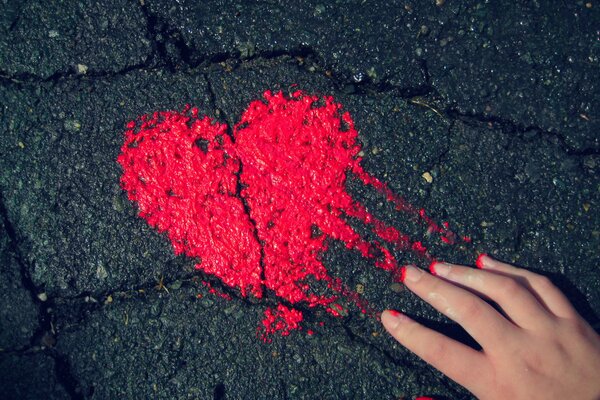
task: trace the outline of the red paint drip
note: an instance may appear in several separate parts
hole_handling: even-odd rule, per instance
[[[422,209],[418,210],[393,193],[376,178],[366,173],[360,165],[358,135],[351,117],[330,97],[311,96],[299,91],[288,97],[266,91],[263,101],[252,101],[234,129],[235,144],[227,134],[225,125],[216,123],[207,117],[199,118],[197,109],[186,109],[182,112],[158,112],[128,123],[122,153],[118,159],[124,171],[120,182],[131,200],[137,202],[140,214],[150,225],[167,234],[177,254],[183,253],[198,260],[196,268],[220,278],[226,285],[238,288],[243,296],[252,295],[261,299],[266,288],[291,304],[306,303],[309,307],[322,306],[331,314],[339,316],[346,312],[335,302],[339,296],[313,294],[310,280],[325,281],[328,287],[352,302],[363,312],[374,313],[359,295],[347,289],[340,280],[330,276],[320,257],[327,248],[327,238],[339,240],[397,278],[401,274],[396,260],[384,243],[402,251],[412,252],[427,260],[433,260],[423,244],[378,220],[346,192],[347,173],[351,172],[379,191],[400,210],[427,224],[429,232],[438,233],[444,242],[454,244],[457,237],[446,222],[438,226]],[[264,331],[267,335],[276,332],[286,335],[302,321],[302,313],[279,304],[276,311],[268,309],[263,320]],[[371,228],[381,241],[366,242],[346,221],[347,217],[357,218]]]

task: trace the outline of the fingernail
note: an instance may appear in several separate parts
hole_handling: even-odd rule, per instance
[[[486,265],[484,265],[484,259],[485,257],[489,257],[487,254],[483,253],[482,253],[477,257],[476,264],[477,268],[482,269],[483,269],[488,266]]]
[[[433,262],[430,267],[430,269],[434,275],[442,277],[446,277],[448,275],[452,268],[452,266],[446,263],[440,262]]]
[[[396,327],[399,324],[410,320],[411,319],[404,314],[395,310],[385,310],[382,314],[382,323],[386,326],[392,328]]]
[[[406,265],[403,270],[403,281],[416,282],[420,280],[424,272],[414,266],[410,265]]]

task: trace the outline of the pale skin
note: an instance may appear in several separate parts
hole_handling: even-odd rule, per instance
[[[478,260],[479,269],[439,262],[432,265],[432,274],[411,266],[405,267],[405,284],[407,288],[464,328],[483,348],[478,351],[425,326],[394,310],[385,310],[381,317],[384,327],[400,343],[437,369],[481,399],[600,399],[600,337],[577,312],[563,293],[545,277],[481,255]],[[484,298],[497,304],[502,313],[489,304]]]

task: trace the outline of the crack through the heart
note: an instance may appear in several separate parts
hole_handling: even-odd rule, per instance
[[[142,217],[152,226],[168,235],[176,253],[201,258],[196,268],[218,277],[229,286],[238,288],[243,296],[250,294],[261,299],[265,290],[271,291],[283,301],[274,309],[266,309],[261,329],[265,336],[277,332],[286,335],[301,326],[302,312],[289,306],[304,304],[309,307],[322,307],[333,316],[340,316],[346,312],[336,301],[341,297],[353,303],[364,313],[371,313],[368,304],[357,294],[347,288],[342,280],[331,276],[321,259],[330,238],[344,242],[347,248],[358,252],[399,279],[399,266],[388,245],[402,252],[411,252],[429,262],[433,259],[423,244],[374,217],[345,191],[347,174],[351,172],[364,184],[377,190],[401,212],[426,225],[429,233],[437,234],[442,242],[453,244],[460,240],[446,224],[438,225],[424,211],[415,208],[393,193],[385,185],[362,169],[354,121],[331,97],[310,95],[297,91],[288,97],[266,91],[264,101],[256,100],[250,103],[229,137],[226,126],[207,117],[199,118],[197,109],[188,107],[182,112],[156,112],[129,123],[119,161],[124,171],[121,182],[130,200],[137,202]],[[344,217],[356,218],[371,229],[379,239],[367,242],[347,222]],[[316,292],[316,282],[325,282],[325,291]]]

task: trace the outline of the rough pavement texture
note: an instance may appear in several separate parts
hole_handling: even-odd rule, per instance
[[[107,5],[57,5],[53,2],[1,2],[0,7],[0,258],[1,262],[0,363],[4,398],[275,398],[409,398],[425,394],[467,399],[470,395],[387,338],[377,321],[354,311],[340,320],[311,309],[305,312],[313,337],[301,331],[264,345],[256,336],[257,321],[273,298],[258,302],[221,287],[233,300],[212,296],[200,282],[208,278],[193,271],[193,260],[174,256],[167,239],[147,226],[119,187],[120,168],[116,162],[126,122],[141,114],[193,104],[208,115],[233,125],[247,104],[267,89],[290,91],[293,84],[306,91],[332,95],[352,114],[363,144],[365,169],[416,206],[426,208],[433,217],[472,237],[473,243],[461,249],[436,243],[374,192],[350,178],[347,189],[376,216],[428,243],[436,257],[469,264],[480,250],[550,276],[569,295],[580,312],[598,329],[600,298],[600,191],[599,80],[598,4],[575,3],[568,6],[533,1],[510,6],[468,2],[339,2],[257,3],[253,6],[220,1],[147,1],[139,2],[114,1]],[[398,290],[389,276],[335,241],[323,258],[328,268],[352,287],[363,286],[364,296],[377,308],[396,307],[455,337],[468,340],[462,331],[406,291]],[[397,251],[400,262],[420,261]],[[430,184],[422,177],[426,171],[433,177]]]

